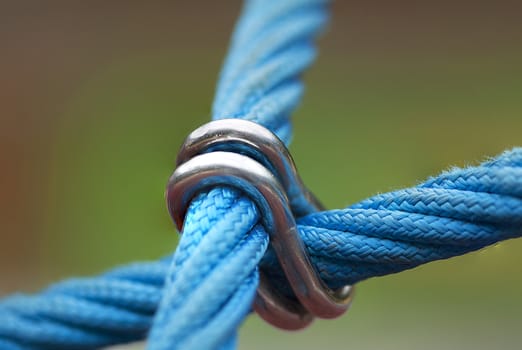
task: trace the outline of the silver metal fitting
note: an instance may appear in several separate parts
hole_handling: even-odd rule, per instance
[[[177,168],[169,180],[166,193],[168,209],[181,233],[185,215],[192,199],[200,192],[215,186],[224,185],[238,189],[251,198],[260,211],[264,226],[270,237],[270,243],[296,298],[285,297],[278,288],[272,284],[266,271],[261,271],[260,282],[253,308],[264,320],[279,328],[290,330],[302,329],[311,323],[314,317],[325,318],[334,318],[340,316],[349,308],[353,295],[353,286],[347,286],[334,290],[327,287],[313,267],[297,229],[295,218],[309,214],[323,209],[322,205],[306,188],[298,175],[296,167],[284,143],[271,132],[258,124],[240,119],[224,119],[205,124],[191,133],[182,145],[177,158]]]

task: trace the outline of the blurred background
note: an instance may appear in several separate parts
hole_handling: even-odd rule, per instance
[[[165,209],[163,194],[179,145],[187,133],[208,120],[214,86],[240,6],[240,1],[20,1],[0,2],[0,192],[0,296],[21,290],[32,292],[64,277],[95,274],[120,263],[161,257],[174,250],[178,236]],[[306,183],[331,208],[342,207],[371,195],[414,184],[449,167],[473,164],[522,142],[522,7],[519,1],[442,0],[438,1],[339,1],[334,2],[332,24],[320,42],[320,58],[305,76],[307,91],[303,103],[294,115],[295,131],[291,149]],[[317,323],[298,334],[280,333],[251,316],[240,332],[240,349],[316,349],[326,346],[355,349],[519,349],[522,341],[522,240],[512,240],[464,257],[433,263],[410,271],[361,283],[352,310],[339,320]]]

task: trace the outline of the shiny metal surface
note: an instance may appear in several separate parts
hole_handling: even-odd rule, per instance
[[[273,133],[259,124],[250,121],[238,119],[223,119],[206,123],[192,132],[185,140],[177,156],[177,165],[181,164],[198,154],[219,151],[228,151],[243,154],[258,161],[275,174],[284,187],[292,208],[295,217],[300,217],[316,211],[321,211],[325,209],[320,202],[304,185],[298,174],[295,164],[288,150],[282,141]]]
[[[235,119],[211,122],[193,132],[184,143],[178,158],[178,167],[169,180],[166,196],[169,210],[179,230],[181,231],[185,214],[192,198],[199,192],[216,185],[225,185],[234,187],[246,193],[260,209],[264,226],[269,234],[271,244],[298,302],[283,296],[262,273],[254,309],[263,319],[277,327],[292,330],[304,328],[312,321],[314,316],[322,318],[334,318],[345,312],[351,301],[354,289],[349,285],[334,291],[327,287],[320,278],[313,267],[298,233],[296,224],[288,197],[289,188],[302,192],[294,197],[297,203],[306,201],[307,205],[300,205],[299,210],[305,213],[309,213],[318,209],[318,201],[306,190],[297,174],[295,166],[288,152],[280,140],[268,130],[254,123]],[[234,151],[239,153],[226,152],[222,150]]]

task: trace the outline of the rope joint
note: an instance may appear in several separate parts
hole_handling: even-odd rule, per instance
[[[192,199],[200,192],[211,187],[220,185],[233,187],[248,195],[262,213],[263,225],[269,234],[271,245],[293,292],[295,297],[291,298],[284,295],[279,287],[273,284],[270,278],[270,271],[260,271],[260,282],[253,308],[266,321],[279,328],[290,330],[302,329],[311,323],[314,317],[327,318],[338,317],[347,310],[352,300],[354,287],[348,285],[333,291],[323,282],[314,268],[298,232],[295,217],[303,216],[323,209],[322,205],[304,185],[298,174],[297,169],[288,150],[284,144],[275,134],[258,124],[240,119],[223,119],[205,124],[191,133],[182,145],[177,158],[177,168],[169,180],[166,193],[167,205],[180,233],[183,227],[184,217]]]

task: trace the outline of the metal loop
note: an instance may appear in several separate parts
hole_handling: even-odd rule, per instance
[[[313,316],[324,318],[337,317],[346,311],[352,299],[353,289],[350,285],[334,291],[327,287],[318,275],[313,267],[298,233],[296,224],[287,195],[291,187],[302,194],[294,196],[297,204],[306,199],[306,205],[300,204],[299,210],[309,213],[316,208],[318,201],[306,190],[297,174],[295,166],[284,144],[273,134],[257,124],[240,120],[222,120],[207,124],[193,132],[186,140],[178,158],[178,167],[169,181],[166,194],[169,210],[180,232],[185,215],[191,200],[200,191],[218,185],[232,186],[246,193],[260,209],[264,226],[269,234],[272,247],[298,301],[287,298],[271,284],[263,272],[254,307],[255,311],[268,322],[280,328],[293,330],[304,328],[313,320]],[[238,151],[243,154],[221,151],[223,150]]]
[[[206,123],[192,132],[185,140],[177,156],[177,165],[184,163],[193,157],[199,154],[217,151],[226,151],[243,154],[258,161],[276,175],[283,186],[290,201],[291,207],[295,217],[301,217],[317,211],[326,210],[320,202],[303,184],[291,155],[282,141],[271,131],[256,123],[240,119],[223,119]]]

